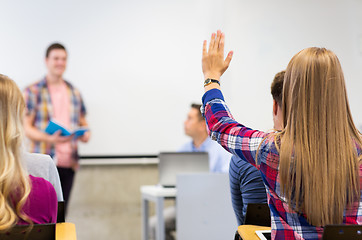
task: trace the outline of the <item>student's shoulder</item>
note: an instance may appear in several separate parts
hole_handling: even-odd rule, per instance
[[[50,222],[56,222],[56,212],[58,199],[57,201],[57,195],[55,189],[52,184],[48,181],[40,177],[35,177],[31,175],[29,175],[30,180],[31,184],[31,195],[30,197],[37,200],[37,204],[39,204],[43,206],[48,206],[43,208],[44,209],[48,209],[49,213],[50,214],[52,219]]]
[[[41,187],[48,186],[50,184],[52,186],[50,182],[45,179],[41,177],[36,177],[30,174],[29,177],[31,183],[33,187],[38,187],[36,188]]]
[[[276,149],[276,145],[279,145],[280,147],[280,143],[281,135],[277,132],[269,132],[271,133],[266,133],[266,134],[261,143],[261,145],[260,147],[266,148],[271,150]]]
[[[35,177],[31,175],[29,175],[30,183],[31,181],[32,191],[36,194],[41,194],[46,195],[49,197],[51,197],[53,195],[57,196],[55,190],[53,186],[50,182],[45,179],[41,177]]]

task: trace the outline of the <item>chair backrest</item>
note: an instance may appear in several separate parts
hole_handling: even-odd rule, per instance
[[[234,236],[234,240],[242,240],[241,236],[239,235],[238,231],[236,231]]]
[[[249,225],[267,226],[271,226],[271,221],[270,210],[267,203],[248,203],[244,224]]]
[[[328,225],[324,227],[323,238],[321,239],[326,240],[332,240],[349,239],[358,240],[362,239],[362,226],[360,225]]]
[[[59,203],[58,201],[58,206],[57,219],[57,223],[60,223],[65,222],[65,216],[64,201],[60,201]]]
[[[181,174],[177,176],[176,220],[177,240],[191,240],[206,239],[210,240],[231,239],[234,235],[235,229],[237,222],[232,207],[229,186],[229,179],[228,174],[214,173],[194,173],[192,174]]]
[[[29,226],[27,225],[18,225],[14,227],[9,231],[2,233],[0,233],[0,240],[55,240],[56,232],[55,224],[34,224],[34,225],[32,229],[28,235],[27,232]]]

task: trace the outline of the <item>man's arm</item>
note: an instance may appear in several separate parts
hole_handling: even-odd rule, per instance
[[[61,132],[60,130],[51,135],[41,131],[38,129],[33,125],[35,118],[35,114],[29,114],[31,115],[26,115],[24,118],[24,127],[26,136],[30,139],[34,141],[38,141],[50,143],[54,143],[52,144],[70,141],[73,137],[64,137],[60,136]]]

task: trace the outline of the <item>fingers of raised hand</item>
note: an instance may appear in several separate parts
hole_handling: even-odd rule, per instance
[[[208,51],[206,51],[207,48],[207,44],[204,40],[204,50],[203,52],[205,53],[214,51],[215,52],[223,52],[224,50],[224,44],[225,34],[218,30],[216,34],[214,33],[212,33],[211,37]]]
[[[209,46],[209,51],[207,52],[213,51],[214,50],[215,40],[215,33],[212,33]]]
[[[207,41],[203,41],[203,71],[204,73],[212,70],[213,71],[220,71],[221,75],[228,67],[232,59],[233,53],[232,51],[228,53],[227,57],[224,60],[224,50],[225,38],[225,34],[219,30],[218,30],[216,34],[212,33],[208,50],[207,47]]]
[[[207,54],[207,42],[205,39],[203,42],[203,56],[204,58]]]
[[[222,32],[219,30],[217,30],[216,38],[215,41],[216,41],[215,43],[215,47],[218,51],[220,47],[221,36],[222,38]]]
[[[224,62],[225,71],[227,69],[232,59],[233,53],[233,51],[230,51],[227,56]]]
[[[225,34],[223,33],[221,33],[219,44],[219,49],[222,54],[224,52],[224,48]]]

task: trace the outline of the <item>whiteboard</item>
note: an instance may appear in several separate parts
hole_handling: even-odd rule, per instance
[[[30,1],[20,0],[16,1],[1,1],[0,23],[2,34],[0,41],[0,72],[14,79],[22,89],[33,82],[42,78],[46,72],[44,61],[46,46],[55,41],[63,43],[68,51],[68,64],[65,77],[81,91],[88,111],[87,117],[92,131],[92,137],[89,143],[80,145],[80,154],[89,155],[156,154],[161,151],[174,151],[190,138],[184,135],[183,124],[191,103],[200,102],[203,93],[201,63],[202,40],[209,38],[211,32],[221,28],[226,34],[226,48],[235,52],[230,68],[222,79],[222,90],[235,118],[253,128],[267,130],[272,127],[270,85],[275,73],[285,68],[292,56],[303,48],[311,46],[324,46],[334,51],[339,56],[345,73],[352,112],[357,126],[362,125],[362,114],[360,110],[362,75],[362,0],[336,1],[287,1],[193,0],[144,0],[70,1],[38,0]]]

